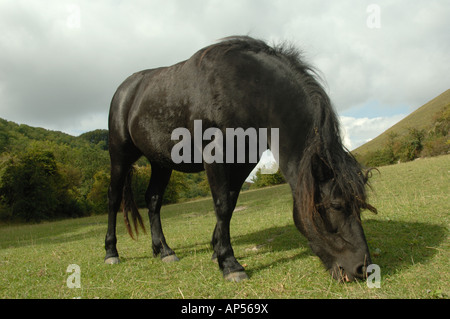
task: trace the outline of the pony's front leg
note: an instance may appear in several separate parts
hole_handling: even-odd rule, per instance
[[[217,221],[212,240],[215,256],[226,280],[238,282],[248,278],[243,268],[236,259],[230,241],[230,222],[236,201],[230,193],[230,186],[229,173],[225,164],[204,164],[212,194]]]

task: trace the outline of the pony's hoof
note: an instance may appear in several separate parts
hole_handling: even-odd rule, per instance
[[[120,263],[120,259],[117,257],[110,257],[104,260],[105,264],[118,264]]]
[[[247,274],[243,271],[239,271],[237,272],[229,273],[228,275],[224,276],[224,278],[226,281],[235,282],[240,282],[249,278]]]
[[[179,261],[179,259],[174,253],[173,255],[169,255],[162,258],[161,259],[162,261],[166,263],[170,263]]]

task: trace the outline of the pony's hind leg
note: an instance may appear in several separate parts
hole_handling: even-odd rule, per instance
[[[117,241],[116,232],[116,219],[118,211],[122,202],[124,185],[128,174],[133,164],[140,156],[139,152],[135,149],[131,150],[129,148],[124,152],[114,151],[114,148],[111,148],[111,179],[108,191],[108,226],[105,241],[105,245],[106,255],[104,261],[108,264],[115,264],[119,263],[119,255],[116,246]]]
[[[163,196],[171,175],[172,170],[170,169],[164,168],[154,163],[151,163],[151,178],[146,193],[145,197],[149,211],[148,213],[151,229],[153,255],[156,257],[160,254],[162,261],[167,262],[177,261],[179,260],[174,251],[167,245],[165,237],[163,233],[160,216],[160,212]]]
[[[106,249],[105,263],[110,264],[115,264],[119,263],[119,255],[116,246],[117,241],[116,234],[116,221],[117,213],[120,207],[122,200],[123,187],[125,180],[127,169],[126,170],[120,165],[111,165],[111,180],[108,192],[108,226],[105,241],[105,251]]]

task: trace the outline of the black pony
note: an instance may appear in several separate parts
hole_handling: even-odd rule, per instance
[[[139,224],[143,227],[142,219],[133,200],[131,189],[132,164],[143,155],[151,162],[152,176],[145,196],[148,206],[154,257],[159,254],[164,261],[178,261],[174,252],[167,244],[161,227],[160,212],[163,195],[173,170],[188,172],[206,171],[212,194],[217,221],[212,238],[213,255],[227,280],[238,281],[247,278],[243,268],[235,258],[230,241],[230,222],[242,184],[256,164],[247,160],[243,163],[220,161],[206,161],[174,162],[171,152],[177,141],[170,139],[175,128],[186,128],[194,137],[194,120],[201,120],[203,130],[214,127],[222,132],[226,146],[226,128],[261,129],[279,128],[279,166],[292,191],[294,202],[293,212],[295,224],[308,240],[311,248],[320,258],[335,279],[349,281],[366,276],[366,268],[371,262],[369,252],[361,223],[360,212],[365,209],[377,211],[366,202],[367,175],[342,144],[337,117],[327,96],[311,68],[302,61],[296,48],[285,45],[271,47],[261,41],[246,37],[230,37],[197,52],[189,59],[172,66],[142,71],[132,75],[121,84],[112,99],[109,118],[109,146],[111,161],[111,181],[109,189],[109,206],[108,227],[105,243],[106,254],[105,263],[119,263],[116,245],[116,215],[122,202],[125,221],[129,234],[134,237],[127,215],[130,211],[136,232]],[[204,148],[208,141],[201,141]]]

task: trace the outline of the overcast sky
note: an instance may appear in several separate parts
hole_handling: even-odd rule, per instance
[[[173,64],[188,58],[199,49],[229,35],[246,34],[275,43],[287,40],[302,48],[307,60],[319,68],[326,82],[326,88],[340,116],[345,132],[345,143],[352,149],[376,136],[424,103],[450,88],[450,0],[372,1],[235,0],[73,1],[38,1],[0,0],[0,117],[16,122],[65,132],[75,135],[99,128],[106,128],[110,100],[119,84],[129,75],[139,70]]]

